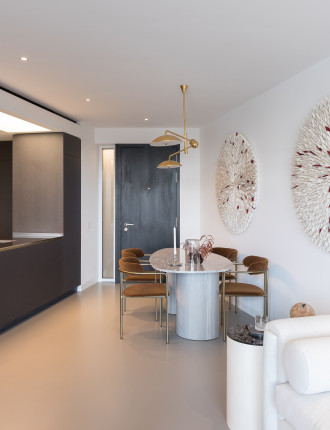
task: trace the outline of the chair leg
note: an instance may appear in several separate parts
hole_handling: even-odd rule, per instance
[[[220,314],[221,327],[223,324],[223,307],[222,298],[222,294],[220,297],[220,309],[221,315]]]
[[[238,311],[238,305],[237,307],[238,299],[236,295],[235,297],[235,313],[239,312]]]
[[[123,297],[121,292],[120,299],[120,339],[123,339]]]
[[[222,289],[222,311],[223,329],[223,340],[225,343],[226,339],[226,327],[225,302],[225,272],[222,272],[222,285],[223,283]]]
[[[159,320],[158,319],[157,308],[157,298],[155,298],[155,321]]]
[[[168,279],[166,274],[166,344],[170,343],[169,342],[168,327]]]
[[[160,299],[160,327],[162,327],[162,296]]]
[[[223,330],[223,340],[226,341],[226,318],[225,301],[225,294],[223,294],[222,297],[222,312]]]
[[[126,312],[126,297],[124,297],[124,303],[123,312]]]
[[[264,274],[264,293],[265,291],[264,300],[264,315],[268,316],[268,311],[269,313],[268,306],[268,272],[267,270]]]
[[[231,297],[229,297],[229,310],[231,310]]]

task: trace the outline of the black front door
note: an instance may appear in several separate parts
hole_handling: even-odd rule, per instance
[[[146,253],[151,253],[162,248],[173,247],[173,227],[177,225],[177,247],[179,244],[179,169],[156,169],[159,163],[168,159],[169,155],[178,150],[176,146],[155,148],[148,145],[116,145],[116,266],[122,249],[131,248],[140,248]],[[115,277],[118,281],[118,270]]]

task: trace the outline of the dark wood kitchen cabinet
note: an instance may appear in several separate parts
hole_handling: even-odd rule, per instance
[[[13,184],[7,184],[6,190],[13,188],[13,212],[12,216],[14,233],[13,238],[8,231],[1,238],[15,240],[8,244],[0,243],[0,331],[4,331],[23,319],[74,292],[81,282],[80,276],[81,272],[81,146],[79,138],[63,133],[41,133],[37,134],[18,135],[18,141],[23,151],[17,151],[15,147],[15,135],[13,141],[13,160]],[[42,164],[40,153],[44,154],[46,167]],[[47,177],[47,172],[52,172],[53,177]],[[21,166],[14,165],[18,159]],[[20,176],[14,173],[20,171]]]

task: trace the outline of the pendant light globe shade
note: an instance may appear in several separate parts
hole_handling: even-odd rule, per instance
[[[158,147],[162,146],[166,146],[177,145],[179,142],[180,144],[182,140],[175,136],[165,134],[154,139],[150,144],[152,146]]]
[[[161,163],[157,166],[157,168],[164,169],[174,168],[178,168],[182,166],[179,162],[172,160],[169,159]]]

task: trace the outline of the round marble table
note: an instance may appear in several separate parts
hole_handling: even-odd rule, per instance
[[[167,273],[169,281],[169,289],[170,293],[168,306],[169,313],[176,314],[176,333],[181,337],[192,340],[209,340],[219,337],[219,272],[223,272],[232,268],[232,262],[224,257],[211,253],[202,264],[186,264],[184,250],[178,249],[175,256],[173,248],[168,248],[157,251],[150,256],[150,263],[155,270]]]

